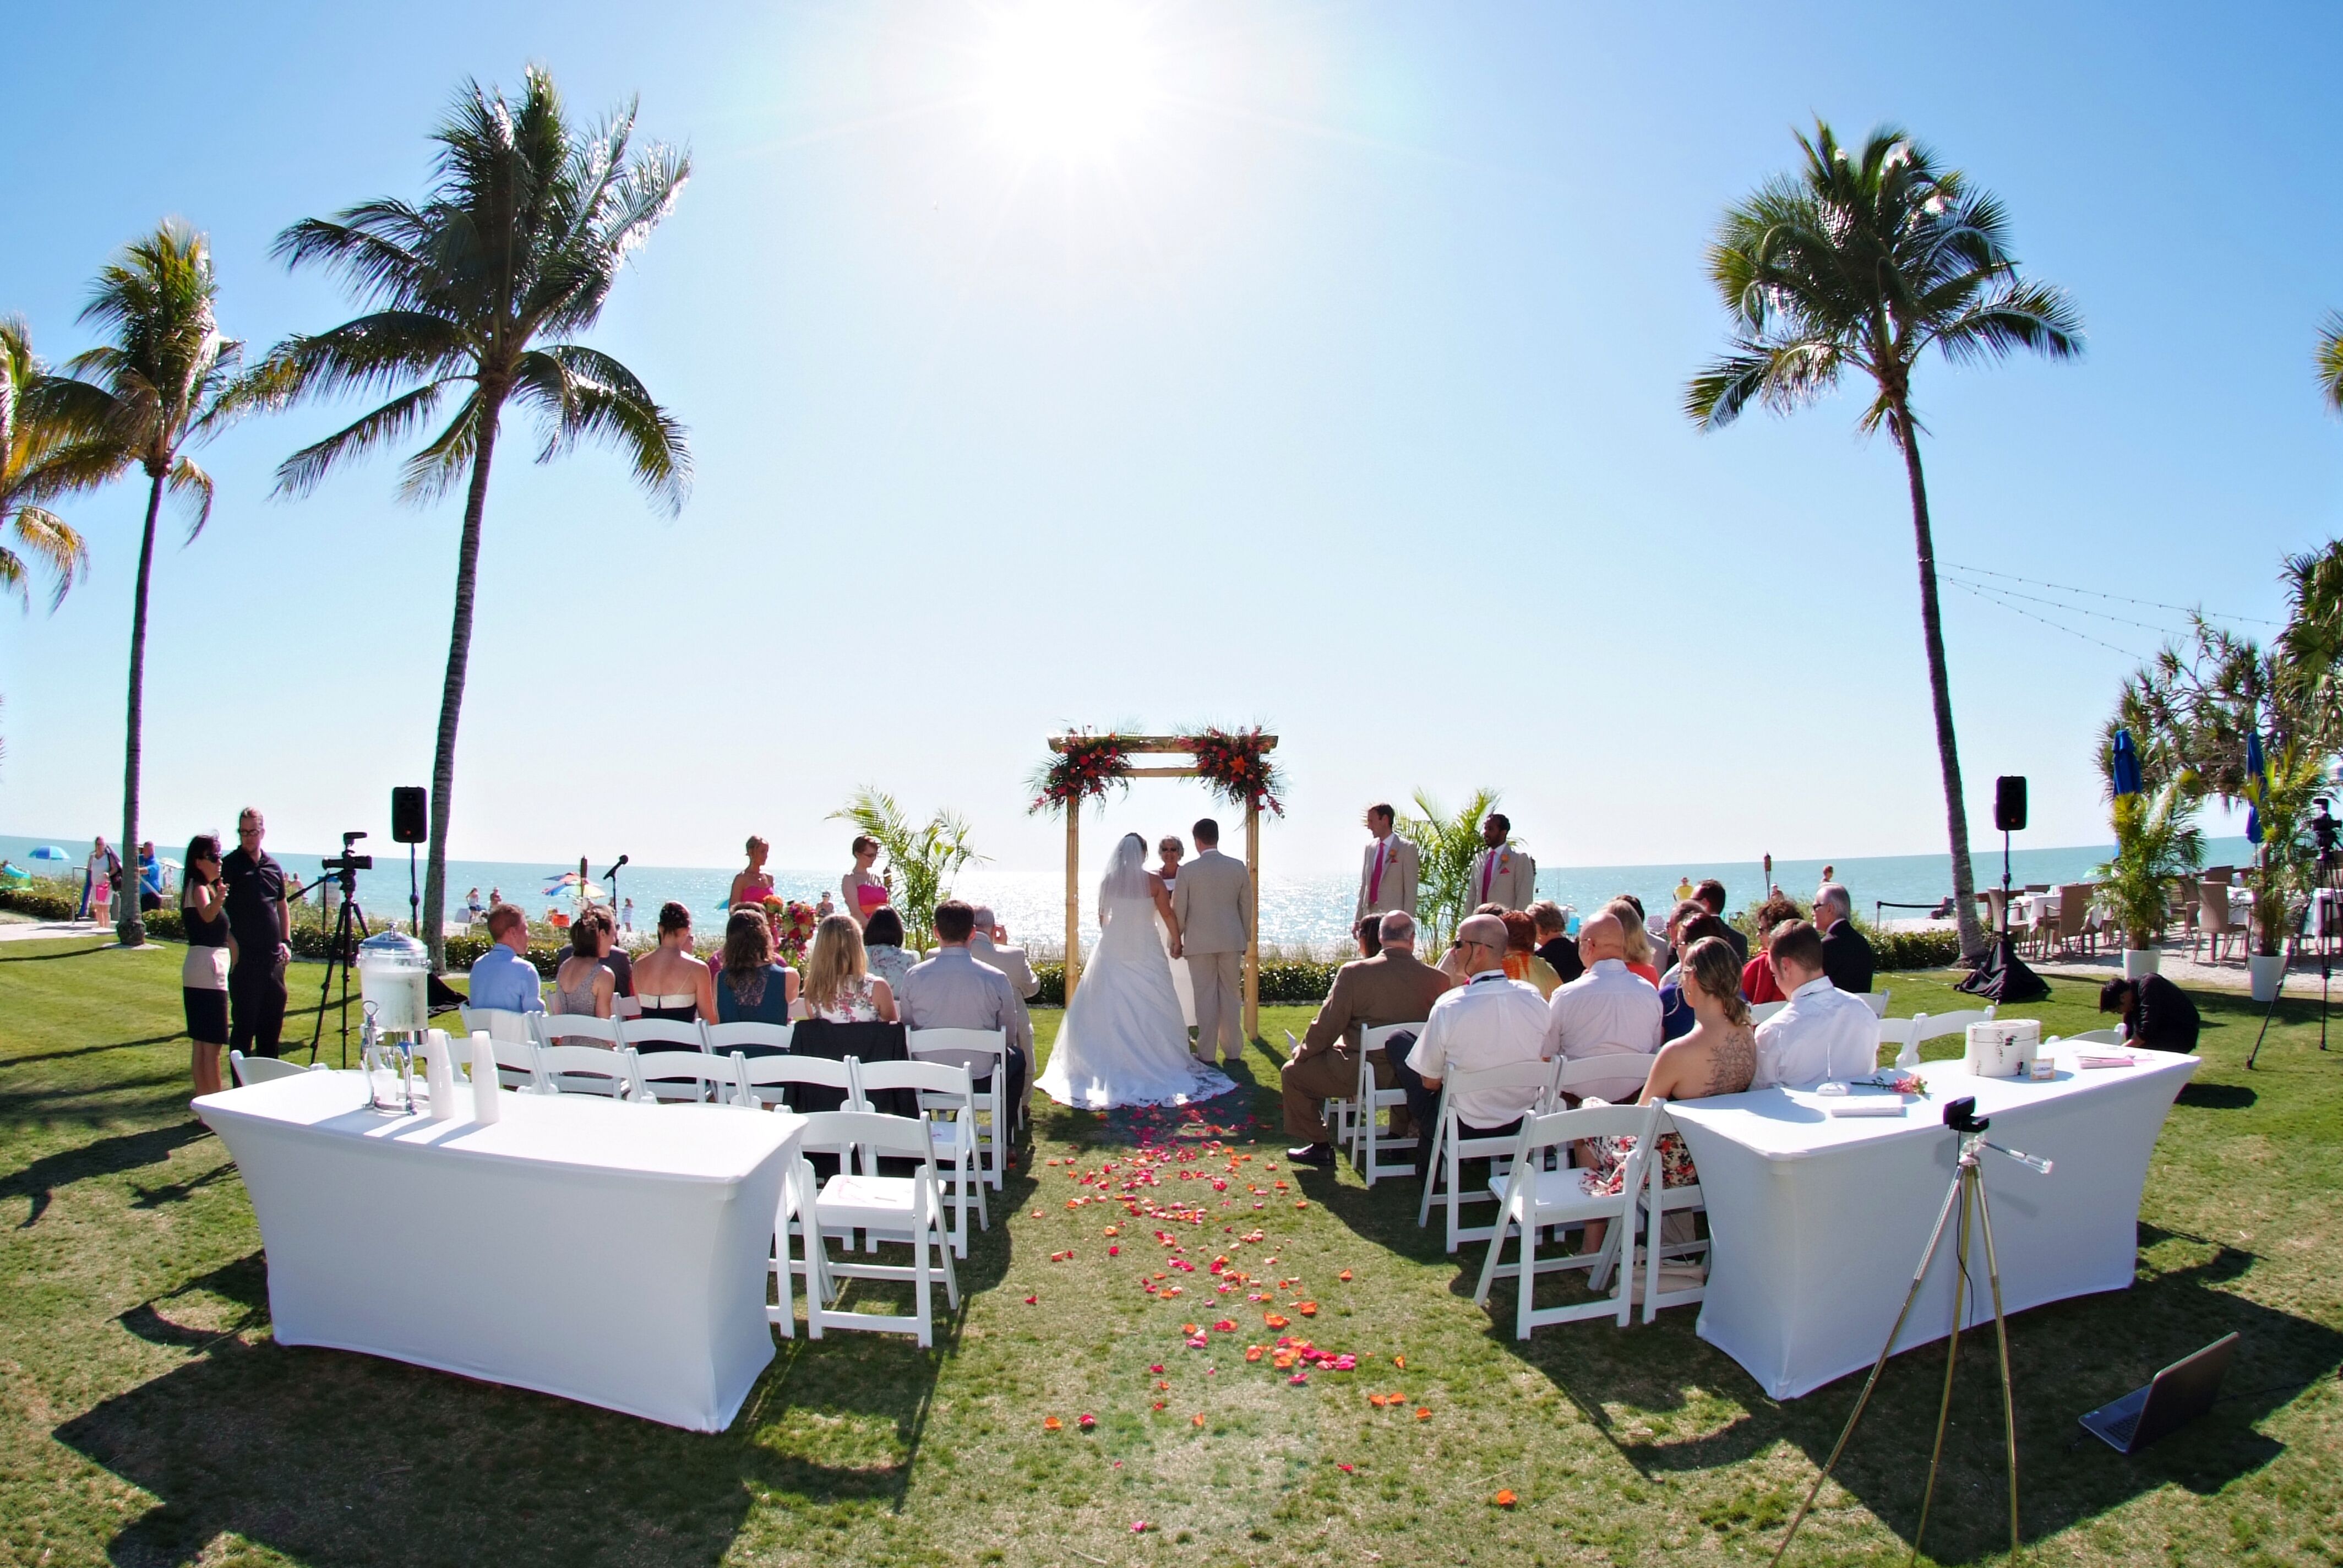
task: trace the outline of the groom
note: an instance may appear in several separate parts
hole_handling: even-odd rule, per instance
[[[1195,859],[1181,867],[1173,891],[1173,910],[1181,936],[1172,955],[1188,959],[1198,1026],[1195,1055],[1204,1062],[1217,1061],[1224,1041],[1229,1061],[1242,1055],[1240,1003],[1242,958],[1254,920],[1252,886],[1245,864],[1218,852],[1219,828],[1212,819],[1197,820],[1191,830],[1199,853]]]

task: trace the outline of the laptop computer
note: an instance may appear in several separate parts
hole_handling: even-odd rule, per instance
[[[2150,1384],[2079,1417],[2082,1426],[2123,1454],[2135,1452],[2204,1412],[2214,1402],[2239,1336],[2233,1332],[2157,1372]]]

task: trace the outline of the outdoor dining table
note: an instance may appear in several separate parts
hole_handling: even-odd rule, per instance
[[[803,1119],[791,1112],[713,1105],[640,1105],[586,1095],[500,1094],[501,1121],[475,1122],[467,1089],[459,1119],[443,1121],[371,1111],[363,1073],[311,1071],[196,1098],[194,1110],[227,1144],[250,1196],[265,1244],[274,1336],[281,1343],[357,1351],[552,1394],[696,1431],[725,1429],[775,1352],[767,1313],[768,1262],[783,1181],[794,1165]]]
[[[1893,1325],[1956,1171],[1956,1136],[1941,1121],[1948,1101],[1973,1095],[1995,1141],[2054,1161],[2047,1176],[1986,1151],[1982,1169],[1996,1241],[2005,1308],[2011,1312],[2070,1296],[2127,1288],[2135,1278],[2137,1211],[2148,1162],[2167,1111],[2197,1066],[2197,1058],[2138,1048],[2056,1047],[2054,1081],[1973,1078],[1955,1060],[1926,1065],[1926,1097],[1906,1097],[1903,1116],[1841,1117],[1829,1113],[1838,1098],[1779,1088],[1670,1105],[1667,1115],[1686,1143],[1699,1175],[1711,1232],[1711,1261],[1696,1332],[1738,1362],[1773,1398],[1793,1398],[1873,1363]],[[1948,1233],[1896,1346],[1902,1351],[1945,1337],[1951,1324],[1956,1275],[1955,1235]],[[1972,1233],[1973,1290],[1964,1295],[1966,1324],[1991,1321],[1981,1231]],[[2132,1057],[2131,1067],[2080,1069],[2082,1055]],[[1889,1097],[1886,1091],[1855,1090],[1855,1097]]]

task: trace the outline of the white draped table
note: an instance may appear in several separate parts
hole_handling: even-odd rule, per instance
[[[1911,1100],[1904,1118],[1832,1118],[1826,1097],[1779,1088],[1669,1106],[1697,1168],[1712,1231],[1712,1259],[1697,1332],[1739,1362],[1775,1398],[1793,1398],[1874,1362],[1891,1328],[1955,1171],[1956,1136],[1941,1124],[1946,1102],[1974,1094],[1994,1141],[2055,1161],[2046,1177],[1987,1151],[1982,1164],[2008,1312],[2080,1294],[2127,1288],[2135,1278],[2137,1212],[2148,1161],[2167,1111],[2198,1059],[2152,1050],[2087,1046],[2082,1052],[2134,1056],[2132,1068],[2077,1070],[2077,1049],[2059,1047],[2055,1081],[1972,1079],[1956,1060],[1924,1066],[1929,1098]],[[1954,1305],[1955,1221],[1896,1348],[1908,1349],[1946,1336]],[[1992,1318],[1981,1231],[1973,1231],[1968,1324]]]
[[[353,1350],[560,1396],[692,1430],[722,1431],[775,1352],[766,1311],[768,1259],[779,1201],[803,1122],[795,1114],[714,1106],[626,1104],[587,1096],[502,1095],[503,1120],[488,1125],[465,1119],[443,1122],[370,1112],[359,1073],[309,1072],[201,1097],[193,1105],[235,1157],[263,1232],[275,1336],[282,1343]]]

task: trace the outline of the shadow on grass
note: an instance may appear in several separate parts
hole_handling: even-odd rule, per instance
[[[2201,1265],[2145,1279],[2132,1290],[2050,1303],[2010,1319],[2024,1539],[2033,1543],[2171,1483],[2204,1497],[2270,1463],[2284,1449],[2256,1425],[2343,1362],[2343,1332],[2248,1301],[2220,1287],[2250,1267],[2252,1254],[2221,1247]],[[1826,1461],[1863,1382],[1852,1374],[1795,1402],[1768,1401],[1731,1361],[1695,1337],[1697,1309],[1677,1309],[1621,1335],[1604,1322],[1560,1326],[1523,1343],[1510,1337],[1511,1292],[1491,1331],[1522,1361],[1544,1374],[1646,1476],[1727,1468],[1793,1443],[1816,1466]],[[1938,1498],[1926,1544],[1935,1561],[1969,1563],[2006,1551],[2006,1483],[1996,1355],[1990,1326],[1963,1334]],[[1833,1480],[1906,1542],[1916,1523],[1945,1365],[1943,1342],[1893,1357]],[[2079,1432],[2078,1415],[2146,1383],[2158,1369],[2232,1331],[2242,1336],[2224,1401],[2202,1419],[2134,1456],[2122,1456]],[[1752,1489],[1704,1518],[1716,1531],[1779,1532],[1804,1492]],[[2143,1226],[2143,1247],[2164,1238]]]
[[[2258,1101],[2257,1091],[2250,1087],[2192,1081],[2181,1088],[2176,1100],[2177,1106],[2212,1110],[2239,1110],[2252,1108]]]
[[[116,1135],[43,1157],[0,1181],[0,1198],[29,1199],[30,1210],[18,1228],[30,1228],[37,1222],[48,1207],[57,1188],[91,1178],[116,1174],[166,1161],[174,1151],[211,1134],[200,1122],[185,1121],[133,1133]]]
[[[94,940],[90,946],[65,950],[33,954],[17,954],[0,956],[0,964],[54,961],[60,960],[77,959],[106,951],[118,944],[109,939],[102,941]]]

